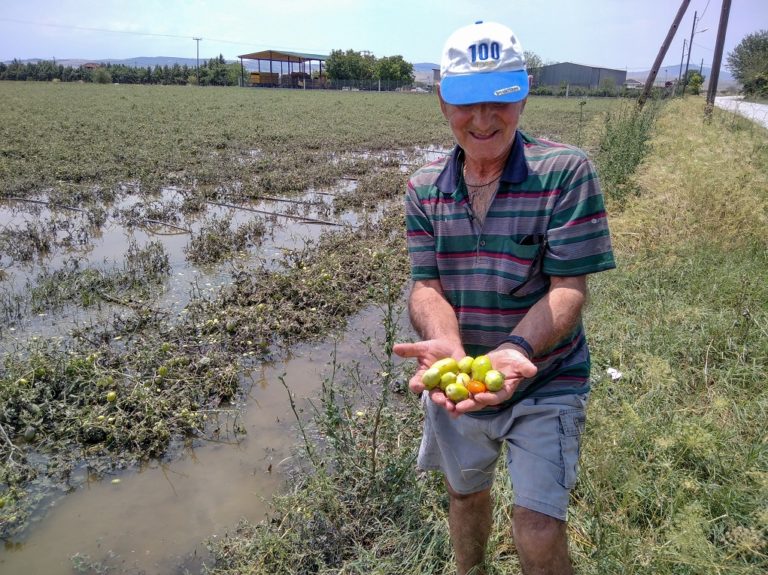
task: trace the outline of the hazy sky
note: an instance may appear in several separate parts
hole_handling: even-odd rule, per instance
[[[201,59],[221,55],[230,60],[241,54],[271,48],[328,55],[332,49],[371,51],[376,57],[400,55],[412,63],[440,61],[442,43],[454,29],[479,19],[500,21],[515,30],[525,49],[536,52],[545,62],[565,61],[630,70],[650,69],[681,2],[673,0],[400,0],[0,0],[0,60],[39,58],[118,59],[145,56],[195,57],[198,38]],[[699,18],[691,56],[691,64],[711,66],[722,0],[692,0],[663,64],[680,64],[684,38],[689,38],[695,10]],[[768,27],[768,0],[732,0],[724,57],[748,34]]]

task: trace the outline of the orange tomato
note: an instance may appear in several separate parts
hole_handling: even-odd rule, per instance
[[[487,390],[486,385],[482,381],[476,380],[471,380],[467,385],[468,390],[472,395],[484,392]]]

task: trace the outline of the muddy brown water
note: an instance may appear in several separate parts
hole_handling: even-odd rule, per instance
[[[154,461],[137,470],[128,470],[96,481],[82,472],[70,494],[51,496],[36,510],[32,526],[0,548],[0,575],[68,575],[76,572],[138,574],[200,573],[207,558],[205,540],[232,532],[242,518],[257,522],[265,517],[271,496],[285,486],[288,471],[295,463],[295,449],[300,437],[281,376],[308,414],[308,399],[317,399],[323,377],[330,373],[333,354],[340,365],[361,362],[361,371],[376,370],[365,340],[372,338],[374,348],[382,349],[382,311],[374,306],[353,317],[341,339],[296,346],[290,356],[241,376],[250,393],[238,410],[237,422],[245,434],[223,433],[221,442],[199,441],[168,462]],[[188,303],[193,283],[198,289],[214,291],[230,280],[229,265],[207,270],[190,265],[183,256],[189,234],[158,233],[146,228],[126,228],[111,219],[85,245],[56,249],[42,262],[20,265],[4,263],[6,275],[0,286],[7,293],[25,289],[26,281],[33,281],[43,264],[54,270],[69,256],[78,255],[93,264],[115,265],[123,258],[129,237],[141,245],[159,239],[169,255],[172,271],[164,293],[153,305],[178,313]],[[25,318],[0,334],[0,348],[8,350],[14,341],[32,337],[64,337],[75,324],[105,321],[110,310],[76,309]],[[267,262],[278,262],[286,249],[295,249],[331,227],[276,217],[256,256]],[[44,206],[32,214],[21,202],[14,204],[0,204],[0,226],[23,226],[25,221],[76,217]],[[301,214],[354,226],[364,219],[378,217],[374,212],[329,216],[327,211],[309,208]],[[229,218],[235,226],[254,216],[253,212],[212,206],[206,214]],[[264,201],[250,207],[279,213],[285,209],[279,202]],[[313,203],[325,195],[311,192],[304,198]],[[162,199],[172,201],[175,190],[164,190]],[[400,326],[408,324],[401,310]],[[199,221],[191,221],[190,228],[200,225]]]
[[[239,422],[247,432],[239,442],[201,443],[168,463],[154,462],[137,471],[130,471],[98,481],[86,482],[72,493],[58,499],[24,539],[7,542],[0,554],[0,573],[10,575],[71,575],[76,563],[89,561],[98,566],[111,568],[110,573],[133,574],[151,574],[200,573],[207,556],[204,541],[233,531],[241,518],[256,522],[266,517],[270,497],[285,486],[300,437],[285,389],[279,381],[281,375],[308,414],[308,398],[316,400],[322,379],[331,374],[333,354],[341,365],[362,361],[360,369],[374,373],[376,366],[364,361],[369,354],[365,340],[369,337],[380,350],[382,339],[382,310],[372,307],[354,317],[342,339],[297,347],[286,360],[263,366],[248,376],[253,385]],[[398,320],[404,325],[406,320],[402,314]]]

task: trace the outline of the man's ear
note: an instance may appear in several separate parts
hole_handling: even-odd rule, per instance
[[[443,114],[443,115],[447,117],[446,112],[446,105],[443,99],[442,98],[440,90],[440,85],[439,83],[435,84],[438,97],[441,110]]]
[[[530,93],[530,89],[532,88],[533,84],[533,77],[532,75],[528,75],[529,87],[529,95]],[[523,111],[527,102],[528,96],[526,96],[526,97],[522,102],[522,106],[520,111],[521,115]]]

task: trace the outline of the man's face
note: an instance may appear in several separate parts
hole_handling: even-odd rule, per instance
[[[499,161],[506,159],[513,142],[525,101],[513,103],[485,103],[466,105],[452,105],[444,102],[441,97],[440,102],[442,112],[446,118],[457,141],[470,159],[480,162]]]

